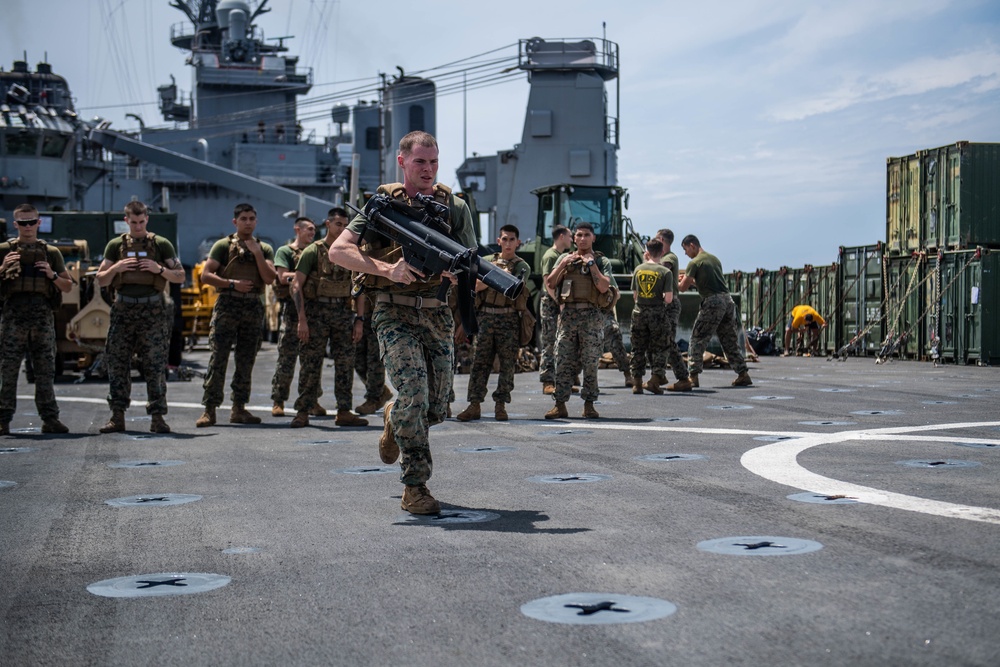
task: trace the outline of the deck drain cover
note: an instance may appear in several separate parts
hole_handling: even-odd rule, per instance
[[[753,438],[755,441],[772,442],[776,442],[788,440],[795,439],[796,436],[779,435],[765,435],[761,436],[757,436]]]
[[[715,405],[711,406],[706,406],[710,409],[719,410],[746,410],[753,409],[753,406],[745,405]]]
[[[137,506],[163,506],[184,504],[197,501],[203,498],[201,495],[188,494],[149,494],[117,498],[105,501],[105,504],[116,507]]]
[[[132,461],[124,461],[107,465],[108,467],[115,468],[147,468],[168,467],[182,465],[184,462],[180,460],[173,460],[145,461],[136,460]]]
[[[954,405],[958,403],[955,401],[933,400],[926,401],[922,401],[922,404],[929,405]]]
[[[529,481],[544,483],[569,484],[594,482],[612,479],[610,475],[582,473],[572,473],[570,474],[537,476],[529,478]]]
[[[788,499],[803,502],[819,504],[855,504],[858,502],[856,498],[842,495],[829,495],[817,494],[810,492],[804,492],[802,493],[792,494],[787,496]]]
[[[257,547],[233,547],[222,550],[222,553],[227,554],[247,554],[258,553],[262,550]]]
[[[818,426],[843,426],[854,425],[858,422],[850,421],[802,421],[798,423],[803,425]]]
[[[688,422],[701,421],[701,419],[696,417],[658,417],[653,420],[659,422]]]
[[[20,427],[22,428],[10,429],[11,433],[24,434],[34,434],[41,433],[40,427]]]
[[[12,487],[17,485],[17,482],[13,481],[8,481],[0,480],[0,488],[7,488]]]
[[[807,553],[821,549],[823,545],[814,541],[795,538],[771,536],[740,536],[721,538],[699,542],[697,546],[699,550],[725,555],[760,556],[786,555]]]
[[[873,416],[878,415],[900,415],[904,413],[899,410],[860,410],[858,411],[852,411],[851,414],[864,415],[869,415]]]
[[[958,460],[942,459],[927,459],[923,460],[915,460],[897,461],[896,464],[910,467],[927,468],[961,468],[976,467],[982,465],[978,462]]]
[[[750,400],[757,400],[761,401],[770,400],[792,400],[795,398],[792,396],[787,396],[765,395],[755,396],[750,397]]]
[[[132,435],[128,436],[129,439],[134,440],[149,440],[168,439],[172,439],[172,434],[140,434],[138,435]]]
[[[302,445],[316,446],[329,445],[342,445],[351,444],[351,441],[347,439],[318,439],[316,440],[301,440],[295,441],[295,444]]]
[[[635,460],[646,461],[667,461],[665,462],[682,461],[705,460],[709,457],[703,455],[685,454],[664,453],[662,454],[655,454],[635,457]]]
[[[992,442],[955,442],[954,445],[965,447],[991,449],[996,448],[1000,448],[1000,443]]]
[[[7,448],[0,448],[0,454],[5,454],[22,453],[29,452],[34,450],[34,448],[28,447],[9,447]]]
[[[105,580],[88,585],[87,589],[90,593],[101,596],[119,598],[154,597],[198,593],[212,590],[226,585],[232,580],[229,576],[204,573],[157,573],[124,577]]]
[[[551,429],[544,431],[537,432],[538,437],[564,437],[568,435],[580,435],[591,434],[592,430],[580,429],[570,429],[565,428],[561,429]]]
[[[533,619],[556,623],[588,625],[644,622],[669,616],[677,611],[677,606],[668,601],[655,598],[605,593],[573,593],[542,598],[521,605],[521,613]]]
[[[818,391],[830,393],[850,393],[856,391],[852,389],[842,388],[821,388],[816,390]]]
[[[456,449],[455,451],[466,453],[481,453],[504,452],[514,451],[516,447],[508,446],[471,446],[467,447],[461,447]]]
[[[463,510],[443,510],[437,515],[415,515],[407,513],[398,517],[394,523],[401,524],[438,525],[451,524],[478,523],[493,521],[500,518],[499,514],[485,511]]]
[[[394,465],[374,465],[372,466],[360,466],[333,470],[332,473],[343,474],[354,474],[358,475],[373,474],[382,474],[395,472],[399,472],[399,467]]]

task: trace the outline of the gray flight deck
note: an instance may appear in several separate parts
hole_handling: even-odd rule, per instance
[[[261,426],[230,426],[224,409],[218,427],[197,430],[201,381],[169,383],[171,436],[153,436],[141,405],[127,413],[128,434],[98,435],[107,416],[106,383],[57,384],[67,436],[41,436],[28,384],[21,384],[13,435],[0,441],[0,665],[26,665],[630,665],[999,665],[1000,650],[1000,371],[899,361],[877,367],[871,359],[765,358],[750,368],[755,387],[730,388],[731,371],[706,370],[701,389],[687,395],[633,396],[615,370],[602,370],[601,420],[583,421],[578,396],[569,404],[571,419],[551,423],[541,417],[551,404],[533,374],[518,374],[509,423],[449,421],[431,430],[436,472],[429,486],[446,511],[437,519],[413,517],[400,511],[397,473],[379,462],[376,450],[381,412],[367,429],[338,429],[330,416],[296,431],[269,415],[269,388],[276,350],[265,343],[258,360],[251,408],[265,419]],[[332,407],[333,389],[329,371],[322,404]],[[469,376],[456,376],[456,393],[463,398]],[[203,366],[208,353],[197,352],[188,359]]]

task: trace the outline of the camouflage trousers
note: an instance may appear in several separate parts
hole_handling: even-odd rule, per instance
[[[676,294],[671,303],[666,306],[668,317],[671,323],[670,333],[666,342],[666,356],[658,363],[654,363],[650,358],[649,365],[654,374],[666,379],[666,368],[668,364],[677,379],[687,379],[688,371],[676,341],[681,311],[680,297]]]
[[[385,368],[379,353],[379,345],[371,325],[371,321],[369,317],[363,324],[362,337],[355,347],[354,365],[358,375],[365,385],[365,399],[379,402],[385,382]]]
[[[0,327],[0,422],[9,423],[15,415],[18,377],[26,352],[30,357],[34,374],[35,405],[41,420],[57,419],[59,415],[54,389],[56,340],[53,311],[46,298],[36,294],[22,295],[11,296],[3,305]]]
[[[735,304],[729,294],[715,294],[702,299],[699,311],[693,326],[689,351],[689,370],[691,375],[700,374],[703,369],[703,355],[714,334],[718,336],[720,343],[732,369],[739,374],[748,371],[742,349],[739,344]]]
[[[545,384],[555,384],[555,351],[554,347],[557,333],[559,310],[558,304],[544,293],[540,301],[539,323],[541,327],[539,373],[539,381]]]
[[[602,350],[610,352],[617,366],[622,372],[626,372],[629,368],[629,356],[624,347],[620,327],[613,310],[602,311],[604,318],[604,344]]]
[[[604,337],[604,329],[593,324],[603,321],[603,312],[595,306],[589,306],[585,308],[566,308],[560,313],[555,347],[556,357],[555,388],[554,399],[558,402],[567,402],[571,395],[573,381],[577,373],[582,370],[583,380],[580,395],[585,401],[595,401],[598,397],[597,369]]]
[[[468,401],[482,403],[486,396],[488,379],[493,367],[494,358],[499,357],[499,375],[496,389],[492,395],[493,400],[510,404],[514,381],[515,365],[519,348],[520,324],[520,316],[513,310],[508,313],[488,313],[480,310],[478,315],[479,331],[475,339],[475,349],[468,389]]]
[[[282,309],[280,329],[277,347],[277,359],[272,384],[271,401],[285,403],[289,399],[291,383],[294,375],[296,362],[299,358],[300,344],[297,333],[298,316],[297,310],[292,302],[289,300],[282,303]]]
[[[130,407],[132,386],[131,373],[133,355],[138,355],[139,367],[146,382],[147,392],[146,413],[164,415],[168,410],[166,395],[166,370],[173,316],[173,307],[168,308],[166,301],[162,299],[156,302],[132,304],[117,300],[112,306],[105,353],[109,382],[108,404],[111,410],[126,410]]]
[[[374,310],[373,323],[387,375],[398,393],[390,415],[390,425],[401,451],[401,482],[407,485],[421,485],[431,477],[433,465],[428,436],[430,426],[442,422],[446,416],[448,394],[453,380],[453,346],[454,322],[450,309],[446,307],[418,309],[397,304],[377,303]]]
[[[352,334],[354,313],[347,302],[333,304],[316,301],[306,301],[305,306],[306,317],[309,329],[309,340],[301,346],[299,357],[300,367],[298,389],[299,393],[295,403],[295,411],[307,411],[314,407],[322,391],[322,370],[329,342],[335,369],[334,376],[334,390],[338,410],[351,410],[355,352]]]
[[[644,375],[647,356],[650,360],[650,368],[664,367],[666,362],[666,341],[668,328],[672,328],[665,305],[640,306],[632,311],[631,328],[631,337],[632,355],[630,365],[631,374],[636,378],[640,378]]]
[[[202,404],[207,407],[217,408],[224,399],[224,386],[230,352],[234,358],[234,373],[231,384],[233,405],[245,405],[250,399],[252,371],[262,338],[261,332],[264,316],[264,306],[260,299],[252,298],[246,299],[220,295],[214,307],[210,325],[209,343],[211,352],[208,370],[203,386],[204,390]]]

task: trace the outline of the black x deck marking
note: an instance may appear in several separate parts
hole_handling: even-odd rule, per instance
[[[573,608],[580,609],[577,615],[585,616],[592,615],[598,612],[603,611],[623,612],[628,613],[630,609],[615,607],[616,602],[610,601],[605,601],[592,604],[573,603],[564,605],[565,608]]]

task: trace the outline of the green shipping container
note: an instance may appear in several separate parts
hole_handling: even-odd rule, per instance
[[[947,250],[974,248],[978,246],[1000,247],[1000,143],[980,143],[960,142],[952,145],[921,151],[919,155],[922,180],[921,233],[923,245],[926,249]]]
[[[878,352],[884,338],[882,307],[883,301],[883,245],[879,243],[873,245],[846,247],[841,247],[837,265],[835,319],[832,326],[837,350],[860,355],[872,355]]]
[[[1000,329],[995,325],[1000,319],[1000,252],[991,252],[986,249],[942,252],[940,258],[939,316],[938,329],[940,341],[938,351],[942,359],[961,364],[974,363],[990,365],[1000,362]]]
[[[813,267],[811,274],[811,297],[809,302],[821,315],[826,320],[827,325],[820,333],[819,349],[822,354],[827,355],[835,353],[838,347],[836,342],[835,327],[837,296],[837,284],[838,264]]]
[[[927,272],[927,258],[925,253],[916,253],[909,257],[894,257],[888,259],[886,275],[888,281],[885,296],[885,322],[886,340],[893,344],[888,349],[892,355],[897,355],[910,359],[924,358],[926,349],[924,321],[928,314],[926,292],[929,281],[933,279],[933,271]]]
[[[922,248],[921,229],[922,199],[921,195],[922,187],[921,162],[918,155],[888,158],[887,163],[886,194],[886,236],[888,253],[893,256],[903,255],[907,256]]]

